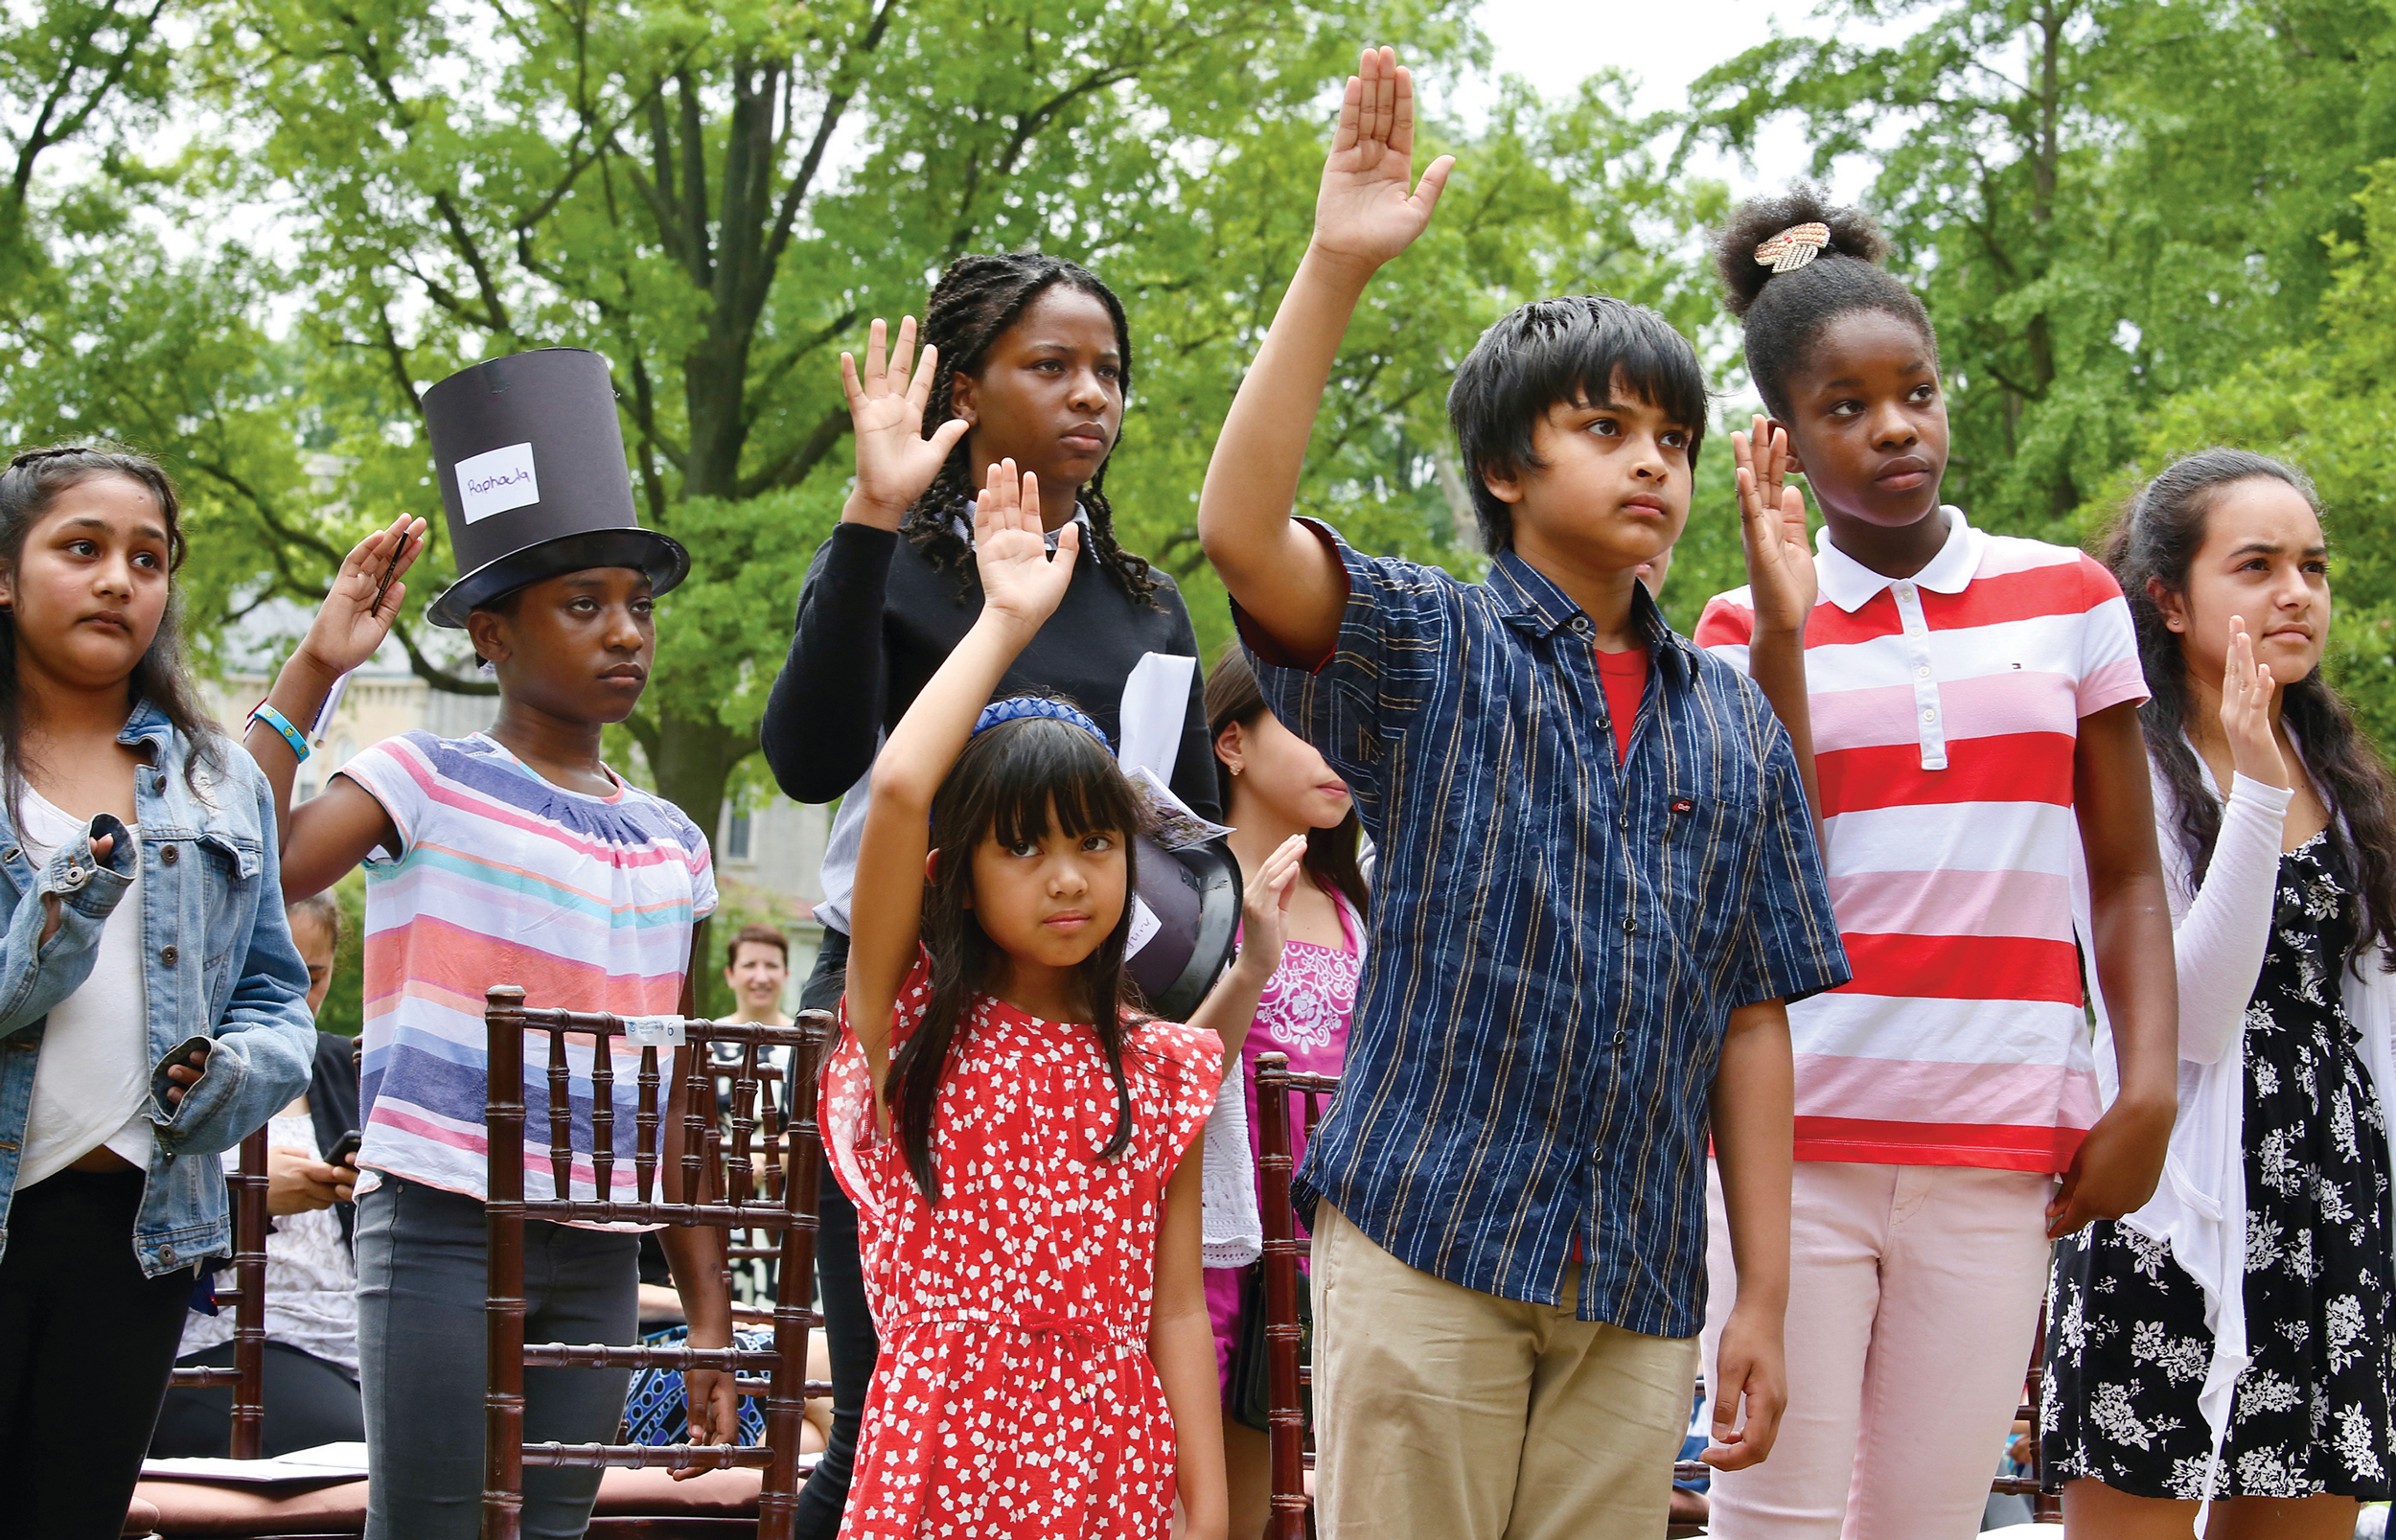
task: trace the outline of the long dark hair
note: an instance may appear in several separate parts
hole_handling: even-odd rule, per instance
[[[1101,744],[1081,728],[1051,719],[1026,717],[976,733],[943,781],[933,801],[931,841],[937,858],[922,905],[921,934],[931,960],[932,998],[913,1033],[893,1058],[887,1081],[893,1126],[910,1171],[929,1203],[936,1205],[941,1191],[933,1150],[938,1093],[955,1040],[977,996],[989,993],[1002,978],[1005,957],[976,919],[971,906],[973,854],[986,837],[1005,845],[1038,841],[1053,829],[1071,837],[1114,833],[1123,843],[1126,883],[1124,911],[1107,937],[1074,971],[1080,1001],[1105,1056],[1117,1097],[1117,1128],[1097,1159],[1110,1159],[1129,1146],[1134,1113],[1122,1059],[1136,993],[1123,968],[1130,925],[1138,811],[1127,780]]]
[[[1362,822],[1352,803],[1347,816],[1335,827],[1308,829],[1302,866],[1318,888],[1345,895],[1360,917],[1366,912],[1370,895],[1358,862]],[[1231,724],[1252,727],[1270,711],[1251,666],[1235,641],[1227,645],[1207,676],[1205,698],[1210,747]],[[1232,803],[1233,778],[1218,755],[1215,764],[1221,804],[1228,810]]]
[[[29,534],[60,494],[87,480],[116,474],[136,481],[153,496],[168,531],[170,581],[168,602],[153,639],[127,678],[128,698],[154,707],[187,744],[184,779],[196,792],[202,763],[213,772],[222,771],[221,731],[201,704],[191,678],[181,627],[180,597],[171,579],[188,554],[174,483],[156,460],[145,454],[115,447],[62,446],[18,452],[0,472],[0,568],[16,573]],[[11,821],[21,827],[23,710],[18,682],[16,618],[12,608],[0,607],[0,782]]]
[[[1050,287],[1062,285],[1098,298],[1109,313],[1116,332],[1121,389],[1128,396],[1133,382],[1133,350],[1125,313],[1118,298],[1098,278],[1078,265],[1039,252],[964,255],[952,263],[929,295],[919,341],[937,347],[939,355],[923,425],[927,439],[953,416],[953,379],[959,373],[977,377],[992,345]],[[970,591],[972,552],[953,522],[979,491],[979,475],[967,445],[970,434],[954,448],[934,481],[909,510],[901,531],[935,566],[958,573],[960,604]],[[1089,549],[1130,597],[1156,606],[1153,593],[1159,585],[1147,560],[1119,546],[1104,489],[1105,462],[1078,492],[1090,524]]]
[[[2241,449],[2216,447],[2175,460],[2135,494],[2118,517],[2106,541],[2104,558],[2126,592],[2151,698],[2139,710],[2146,743],[2176,802],[2178,838],[2196,881],[2206,872],[2222,824],[2222,803],[2210,789],[2186,733],[2192,700],[2181,641],[2150,592],[2150,584],[2184,596],[2193,561],[2204,541],[2209,515],[2223,488],[2250,479],[2275,480],[2298,492],[2319,513],[2318,495],[2309,478],[2278,460]],[[2359,872],[2363,917],[2357,945],[2388,948],[2387,967],[2396,972],[2396,783],[2344,702],[2316,667],[2301,680],[2280,682],[2281,711],[2303,749],[2307,768],[2332,814],[2331,832]]]

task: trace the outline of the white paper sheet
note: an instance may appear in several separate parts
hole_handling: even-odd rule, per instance
[[[1154,772],[1159,780],[1170,783],[1178,756],[1179,740],[1186,715],[1188,695],[1196,667],[1196,658],[1150,652],[1144,655],[1127,677],[1120,703],[1117,762],[1127,770],[1143,767]]]

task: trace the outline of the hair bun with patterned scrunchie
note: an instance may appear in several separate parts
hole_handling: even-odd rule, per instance
[[[1785,273],[1808,265],[1828,246],[1832,234],[1826,223],[1807,222],[1789,227],[1759,244],[1755,251],[1755,262],[1779,273]]]
[[[1113,747],[1107,736],[1093,719],[1064,701],[1043,697],[1017,697],[993,702],[980,711],[970,737],[1008,722],[1032,718],[1044,718],[1078,726],[1091,734],[1112,755]]]

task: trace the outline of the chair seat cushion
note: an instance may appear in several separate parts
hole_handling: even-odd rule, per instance
[[[148,1505],[156,1512],[150,1528],[169,1536],[334,1534],[362,1532],[368,1483],[361,1479],[312,1486],[269,1488],[211,1482],[153,1479],[141,1482],[136,1490],[135,1506]]]
[[[150,1480],[140,1483],[124,1529],[127,1535],[209,1536],[320,1535],[362,1532],[368,1483],[355,1480],[311,1487],[271,1488],[198,1481]],[[605,1516],[753,1517],[757,1510],[763,1472],[753,1469],[720,1470],[678,1483],[665,1470],[611,1469],[604,1474],[595,1513]]]

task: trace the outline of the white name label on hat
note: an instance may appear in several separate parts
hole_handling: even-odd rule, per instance
[[[540,501],[532,445],[528,442],[497,448],[459,461],[454,468],[464,517],[469,524],[494,515]]]

